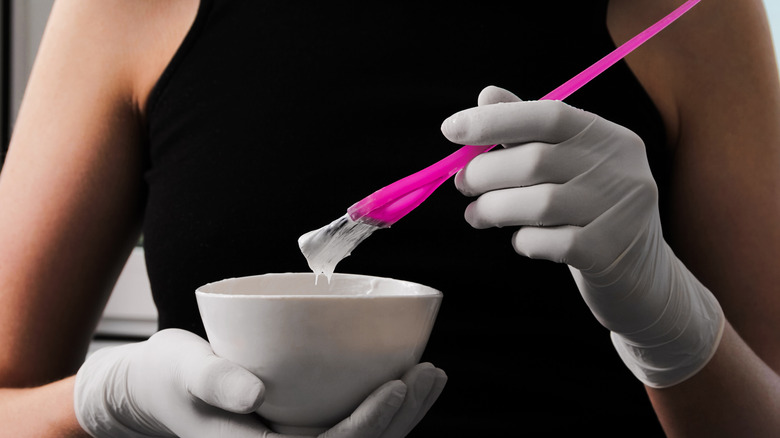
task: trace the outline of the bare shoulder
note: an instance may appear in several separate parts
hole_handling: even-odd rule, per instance
[[[58,0],[53,7],[26,89],[0,178],[0,288],[0,371],[0,385],[26,386],[63,378],[78,369],[104,302],[137,236],[143,211],[143,110],[147,96],[187,32],[198,8],[198,0]]]
[[[700,129],[695,122],[711,125],[709,117],[721,117],[717,114],[703,114],[702,110],[722,111],[734,105],[753,106],[769,93],[777,93],[777,70],[766,16],[762,0],[703,0],[678,21],[628,57],[627,61],[664,115],[673,143],[680,135],[680,121],[686,119],[686,129]],[[622,42],[682,4],[684,0],[611,0],[607,20],[609,29],[616,43]],[[686,117],[686,112],[695,112],[696,116]]]
[[[132,0],[58,0],[54,5],[46,32],[58,42],[53,44],[62,55],[69,57],[69,62],[79,64],[81,72],[106,81],[127,93],[135,106],[141,113],[151,89],[183,40],[196,16],[199,4],[199,0]]]

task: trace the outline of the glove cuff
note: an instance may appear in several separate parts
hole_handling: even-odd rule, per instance
[[[673,319],[670,324],[664,324],[667,329],[663,341],[656,336],[646,337],[642,333],[622,334],[611,332],[612,342],[620,357],[632,373],[647,386],[655,388],[665,388],[681,383],[699,372],[710,360],[716,351],[721,339],[725,325],[725,316],[716,298],[676,259],[678,270],[675,275],[682,284],[674,288],[667,310],[670,314],[668,319]]]

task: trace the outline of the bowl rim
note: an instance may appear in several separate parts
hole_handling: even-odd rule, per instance
[[[224,279],[207,283],[197,287],[194,293],[198,296],[212,298],[225,298],[262,299],[266,300],[271,299],[364,299],[397,299],[401,298],[408,299],[415,298],[422,299],[439,298],[443,297],[443,293],[437,289],[420,283],[392,278],[371,275],[344,273],[334,273],[332,278],[341,277],[355,277],[395,282],[404,284],[420,289],[415,293],[403,294],[330,294],[326,293],[320,294],[270,294],[226,293],[204,290],[217,284],[242,279],[262,277],[300,275],[309,276],[314,280],[315,274],[311,272],[279,272],[224,278]],[[318,281],[327,281],[326,277]]]

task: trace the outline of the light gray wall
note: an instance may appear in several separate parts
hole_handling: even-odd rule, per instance
[[[33,63],[49,13],[53,4],[54,0],[11,0],[11,35],[10,109],[9,120],[12,127],[16,119],[18,109]]]
[[[780,65],[780,0],[763,0],[768,13],[773,36],[775,51],[778,62]]]

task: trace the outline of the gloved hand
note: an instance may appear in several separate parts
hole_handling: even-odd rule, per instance
[[[442,131],[454,143],[480,145],[502,143],[505,147],[477,157],[456,176],[456,185],[463,194],[479,197],[466,208],[466,220],[476,228],[520,226],[513,238],[514,249],[522,255],[568,264],[583,298],[599,322],[611,331],[614,346],[630,370],[649,387],[666,387],[681,382],[696,373],[709,361],[719,342],[725,319],[717,301],[677,258],[663,238],[657,203],[657,188],[649,168],[642,140],[631,131],[595,115],[556,101],[523,102],[506,90],[489,86],[480,95],[479,106],[455,114],[443,122]]]
[[[248,437],[285,438],[269,430],[253,412],[263,401],[264,385],[255,375],[230,361],[216,357],[206,341],[194,334],[181,330],[170,329],[161,331],[144,342],[99,350],[89,357],[77,374],[74,395],[75,412],[83,429],[95,437],[127,438],[154,437]],[[402,437],[412,429],[436,400],[446,381],[446,374],[429,364],[420,364],[413,368],[400,380],[388,382],[371,394],[351,416],[321,435],[322,438]]]

